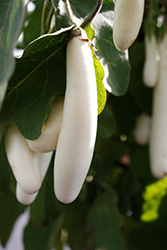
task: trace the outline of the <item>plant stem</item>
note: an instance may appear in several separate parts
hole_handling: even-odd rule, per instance
[[[51,21],[54,14],[55,10],[52,5],[51,8],[50,8],[46,22],[46,31],[48,32],[50,28]]]
[[[45,34],[47,32],[46,25],[46,21],[48,8],[50,4],[50,0],[45,0],[44,3],[42,12],[41,27],[41,35]]]
[[[75,23],[73,14],[71,6],[69,0],[65,0],[67,10],[70,21],[74,26],[75,27],[77,27],[77,24]]]
[[[80,27],[84,29],[90,22],[91,24],[91,22],[94,18],[99,12],[103,4],[103,0],[98,0],[92,11],[86,18],[83,22]]]

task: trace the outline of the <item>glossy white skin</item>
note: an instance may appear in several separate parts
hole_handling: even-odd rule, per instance
[[[97,125],[97,99],[96,80],[92,55],[90,47],[88,43],[75,37],[68,43],[66,53],[67,63],[66,61],[67,75],[66,89],[62,124],[59,136],[55,158],[54,167],[54,188],[56,197],[63,203],[69,203],[76,199],[81,189],[90,166],[93,154],[96,137]],[[83,38],[87,39],[86,31],[83,31]]]
[[[145,113],[142,113],[138,118],[134,131],[134,136],[137,143],[141,145],[145,145],[148,144],[150,136],[151,124],[151,117]]]
[[[58,137],[61,125],[63,110],[64,98],[55,98],[55,99],[52,104],[52,107],[51,112],[47,120],[43,130],[41,134],[37,139],[33,140],[29,140],[27,139],[28,144],[31,149],[36,152],[50,152],[55,150],[56,149]]]
[[[28,194],[23,191],[20,187],[18,183],[17,182],[16,189],[16,194],[17,200],[21,203],[25,205],[28,205],[32,203],[35,199],[38,193],[39,192],[37,192],[33,194]],[[35,154],[39,154],[39,161],[41,176],[42,180],[42,182],[44,178],[48,169],[51,160],[52,154],[54,152],[49,152],[47,153],[37,153]]]
[[[18,182],[20,187],[27,193],[32,194],[39,190],[41,186],[41,175],[39,165],[39,156],[32,151],[29,147],[28,144],[25,139],[21,134],[19,130],[16,125],[12,124],[7,126],[7,128],[5,132],[5,144],[7,157],[12,170],[17,182]]]
[[[144,84],[148,87],[154,87],[156,84],[158,79],[159,69],[159,56],[158,47],[156,39],[154,35],[153,34],[149,40],[149,38],[147,35],[145,38],[145,59],[143,71],[143,78]]]
[[[143,17],[144,9],[144,0],[116,0],[114,11],[114,16],[113,33],[113,37],[114,43],[117,49],[121,51],[123,51],[127,49],[132,45],[136,38],[139,32],[141,25]]]
[[[150,162],[152,174],[157,178],[161,178],[165,176],[167,173],[167,36],[166,34],[163,40],[163,41],[159,43],[160,59],[160,70],[158,82],[155,88],[154,87],[153,106],[153,111],[152,124],[150,140]]]

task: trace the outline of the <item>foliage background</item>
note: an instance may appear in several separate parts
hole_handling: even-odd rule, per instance
[[[167,223],[166,207],[167,203],[166,188],[166,179],[156,180],[150,172],[148,145],[139,145],[134,139],[134,129],[138,118],[143,112],[151,116],[152,108],[152,96],[153,90],[144,86],[142,75],[145,56],[144,39],[146,31],[144,27],[148,14],[148,0],[146,6],[144,20],[138,37],[136,41],[127,52],[118,52],[114,46],[112,38],[113,14],[114,3],[110,0],[104,0],[103,7],[92,23],[92,27],[88,26],[86,30],[96,49],[95,53],[98,59],[95,64],[98,92],[99,111],[97,140],[94,155],[89,173],[79,196],[72,204],[64,205],[56,199],[53,190],[53,159],[50,165],[49,169],[37,198],[30,208],[31,215],[29,223],[24,232],[24,244],[26,250],[49,250],[54,246],[57,250],[61,250],[64,243],[68,243],[73,250],[83,249],[142,250],[148,249],[157,250],[167,248],[166,232],[167,228]],[[16,123],[22,133],[26,138],[33,139],[37,138],[50,112],[51,105],[50,100],[52,96],[64,96],[65,86],[65,48],[71,27],[63,0],[52,0],[52,4],[57,8],[54,24],[58,33],[47,34],[41,37],[41,18],[44,0],[35,0],[30,3],[35,5],[35,10],[28,12],[27,8],[24,14],[21,0],[0,0],[0,77],[0,86],[4,81],[8,81],[8,87],[0,115],[0,129],[1,133],[0,156],[0,241],[5,246],[15,221],[26,208],[17,201],[15,195],[15,187],[16,183],[6,157],[3,134],[6,125],[10,123]],[[77,21],[80,25],[84,18],[92,9],[96,1],[72,0],[71,4]],[[19,59],[14,59],[12,53],[15,46],[19,49],[25,49],[23,56]],[[23,32],[23,39],[15,44],[19,32]],[[6,63],[4,53],[10,47]]]

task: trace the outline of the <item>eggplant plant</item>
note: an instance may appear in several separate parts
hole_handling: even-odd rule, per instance
[[[63,250],[66,244],[73,250],[143,250],[147,249],[158,250],[167,248],[166,237],[167,226],[166,203],[167,146],[166,111],[166,62],[167,40],[166,36],[167,24],[167,4],[165,0],[36,0],[0,0],[0,243],[5,247],[9,240],[17,218],[29,207],[30,219],[23,232],[23,242],[26,250]]]

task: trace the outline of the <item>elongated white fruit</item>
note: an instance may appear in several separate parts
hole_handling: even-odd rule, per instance
[[[67,73],[66,84],[66,89],[62,124],[59,136],[55,158],[54,167],[54,188],[57,198],[64,203],[70,203],[77,197],[80,191],[90,166],[93,154],[96,137],[97,123],[97,99],[96,80],[92,55],[90,47],[88,42],[81,40],[75,37],[67,44],[66,59],[67,57],[66,68]],[[84,30],[81,30],[83,39],[87,39],[87,36]]]
[[[159,43],[160,59],[160,70],[158,83],[154,89],[153,104],[153,111],[152,124],[150,142],[150,158],[151,170],[154,176],[158,178],[160,178],[164,177],[167,173],[167,34],[166,34],[163,40]]]
[[[143,17],[144,9],[144,0],[116,0],[114,11],[114,16],[113,33],[113,37],[114,43],[117,49],[121,51],[123,51],[127,49],[132,45],[136,38],[139,32],[141,25]]]
[[[32,203],[35,199],[38,193],[38,190],[36,193],[32,194],[28,194],[23,191],[20,187],[18,183],[17,182],[16,189],[16,194],[17,200],[21,203],[25,205],[28,205]],[[41,176],[42,180],[43,180],[45,176],[49,166],[51,160],[52,154],[54,152],[49,152],[47,153],[37,153],[35,154],[39,154],[39,161]]]
[[[52,107],[50,115],[47,120],[43,130],[40,136],[35,140],[27,140],[29,146],[33,151],[38,152],[50,152],[55,150],[56,149],[58,137],[61,125],[62,117],[63,110],[64,98],[55,98],[52,104]]]
[[[29,147],[28,144],[25,139],[21,134],[19,130],[16,125],[12,124],[7,126],[7,128],[5,132],[5,140],[6,152],[9,163],[12,169],[14,175],[17,181],[24,192],[31,194],[32,194],[39,190],[39,189],[41,185],[41,175],[39,165],[39,156],[32,151]]]
[[[138,118],[134,131],[134,136],[137,143],[141,145],[145,145],[149,142],[151,126],[151,117],[145,113],[142,113]]]
[[[145,59],[143,71],[143,78],[144,84],[148,87],[154,87],[156,84],[158,79],[159,69],[159,56],[158,47],[157,43],[156,38],[153,34],[149,40],[149,38],[147,35],[145,38]]]

